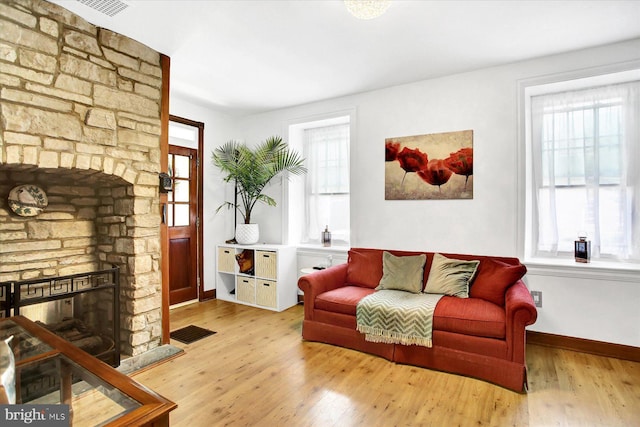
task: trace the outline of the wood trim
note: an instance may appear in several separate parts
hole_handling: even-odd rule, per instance
[[[23,329],[30,335],[38,339],[52,348],[47,354],[56,353],[64,355],[69,360],[100,380],[110,385],[139,402],[141,406],[107,424],[111,426],[130,426],[134,425],[141,426],[168,425],[169,413],[177,407],[176,403],[167,399],[137,382],[131,378],[117,371],[112,367],[104,363],[65,340],[26,318],[22,316],[15,316],[2,321],[12,321]],[[70,373],[67,379],[61,378],[62,388],[60,393],[64,402],[66,393],[71,396],[71,378]],[[17,366],[29,364],[29,360],[17,361]],[[67,386],[62,381],[68,381]]]
[[[172,222],[168,224],[169,244],[170,292],[169,303],[171,308],[175,304],[197,299],[199,294],[198,284],[199,248],[198,227],[197,223],[198,213],[198,189],[197,162],[199,154],[197,148],[184,147],[172,144],[170,139],[169,152],[170,165],[181,156],[187,159],[188,169],[188,178],[173,176],[173,195],[180,184],[188,183],[188,197],[190,202],[188,206],[188,224],[178,225]],[[170,199],[167,204],[169,214],[167,218],[175,217],[177,207],[180,203]],[[171,133],[171,124],[176,122],[170,121],[169,125]],[[183,278],[187,281],[182,283]]]
[[[204,123],[195,121],[174,115],[170,115],[170,120],[176,122],[192,126],[198,128],[198,152],[197,183],[198,187],[197,191],[198,209],[197,215],[200,220],[200,224],[197,229],[198,259],[198,297],[200,302],[210,298],[205,296],[203,277],[203,266],[204,262],[203,249],[203,167],[204,133]]]
[[[198,225],[197,229],[198,247],[198,281],[200,302],[204,297],[204,276],[203,267],[204,263],[203,246],[203,230],[204,226],[203,215],[203,194],[204,190],[203,179],[204,136],[204,123],[200,122],[198,124],[198,163],[197,168],[198,190]]]
[[[169,242],[168,227],[166,223],[161,222],[160,226],[161,262],[161,279],[162,283],[161,302],[161,325],[162,329],[161,344],[170,344],[169,283]],[[168,143],[169,105],[170,59],[168,56],[161,54],[160,57],[162,72],[162,93],[160,109],[161,113],[160,162],[160,171],[167,172],[168,167]],[[166,205],[168,197],[166,193],[159,193],[159,212],[162,218],[162,211]]]
[[[216,298],[216,289],[211,289],[213,290],[203,291],[201,295],[200,301],[203,301]]]
[[[526,331],[526,336],[527,344],[558,348],[590,354],[627,360],[636,362],[640,362],[640,347],[636,347],[617,344],[571,337],[532,331]]]

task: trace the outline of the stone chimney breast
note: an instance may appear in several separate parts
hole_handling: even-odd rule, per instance
[[[161,323],[160,224],[158,182],[157,175],[160,170],[160,152],[162,81],[160,54],[139,42],[105,29],[98,28],[63,8],[43,0],[2,0],[0,8],[0,282],[6,282],[79,273],[109,268],[115,264],[120,268],[121,350],[124,354],[136,355],[160,345]],[[24,184],[37,185],[47,194],[50,203],[39,216],[21,217],[10,209],[7,198],[12,188]]]

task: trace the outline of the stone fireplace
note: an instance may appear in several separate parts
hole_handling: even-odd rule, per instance
[[[161,260],[158,178],[161,161],[160,137],[161,131],[162,71],[160,54],[134,40],[94,26],[63,8],[42,0],[3,0],[0,9],[0,283],[71,274],[120,267],[121,352],[126,355],[138,355],[161,344]],[[48,206],[39,216],[19,217],[9,207],[7,198],[12,188],[25,183],[39,186],[48,196]]]

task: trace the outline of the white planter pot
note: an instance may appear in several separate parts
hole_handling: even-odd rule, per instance
[[[258,224],[246,224],[242,223],[236,225],[235,240],[240,244],[256,244],[259,240],[259,228]]]

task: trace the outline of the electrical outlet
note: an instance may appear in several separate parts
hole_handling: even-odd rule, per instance
[[[531,291],[531,293],[535,306],[541,308],[542,306],[542,292],[540,291]]]

